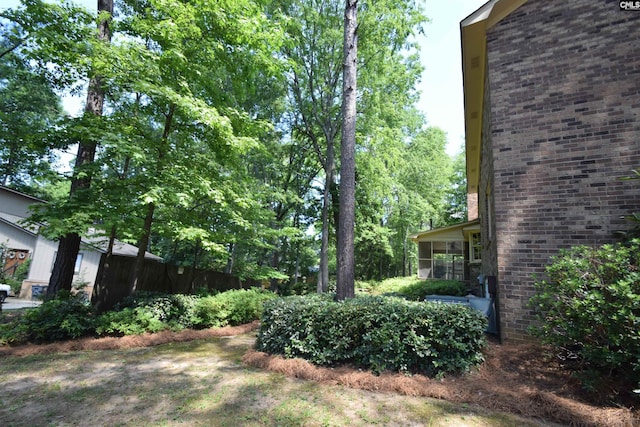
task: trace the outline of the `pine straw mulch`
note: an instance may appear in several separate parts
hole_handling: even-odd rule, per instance
[[[39,354],[48,354],[87,350],[115,350],[131,348],[148,347],[174,342],[185,342],[216,337],[228,337],[248,333],[256,330],[259,326],[259,321],[243,325],[231,327],[231,326],[201,330],[185,330],[177,332],[166,331],[150,334],[134,335],[119,337],[113,337],[93,338],[89,337],[68,341],[63,341],[44,344],[31,344],[12,346],[0,346],[0,357],[7,356],[27,356]]]
[[[575,379],[557,363],[553,362],[543,347],[531,344],[505,345],[490,342],[485,351],[485,362],[477,369],[465,375],[449,377],[439,380],[419,375],[406,375],[394,373],[387,373],[377,376],[368,372],[346,367],[332,368],[319,367],[300,359],[286,359],[251,350],[245,354],[243,361],[250,365],[279,372],[289,376],[373,391],[393,392],[405,395],[430,397],[454,402],[474,404],[489,409],[517,414],[525,417],[542,419],[573,426],[640,426],[640,410],[634,408],[640,401],[634,396],[617,396],[618,404],[611,404],[612,393],[587,395]]]
[[[441,399],[452,402],[473,404],[492,410],[514,413],[525,417],[541,419],[572,426],[640,426],[640,410],[636,409],[640,400],[629,391],[625,394],[615,392],[625,387],[615,384],[609,384],[606,392],[586,394],[568,371],[550,357],[544,348],[536,344],[501,345],[491,340],[485,351],[485,363],[470,373],[438,380],[419,375],[408,375],[389,373],[378,375],[346,366],[331,368],[317,366],[301,359],[287,359],[248,349],[243,358],[244,363],[259,368],[281,373],[291,377],[373,391]],[[105,350],[152,346],[172,342],[181,342],[214,337],[230,336],[248,333],[258,328],[258,321],[245,325],[203,330],[187,330],[179,332],[164,331],[159,333],[115,338],[86,338],[70,341],[38,345],[5,346],[0,348],[0,356],[22,356],[84,350]]]

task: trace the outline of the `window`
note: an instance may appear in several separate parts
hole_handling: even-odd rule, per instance
[[[453,241],[449,242],[441,241],[436,241],[432,242],[419,242],[418,252],[419,260],[419,278],[431,278],[453,280],[464,280],[464,243],[461,241]]]
[[[478,232],[470,234],[469,238],[470,254],[470,262],[480,262],[481,260],[482,245],[481,244],[481,234]]]
[[[419,242],[418,247],[418,276],[421,278],[428,278],[432,277],[432,263],[431,242]]]
[[[81,263],[82,263],[83,255],[82,253],[79,253],[77,256],[74,269],[74,274],[76,274],[80,273]]]
[[[74,269],[74,274],[76,274],[80,273],[83,256],[83,254],[79,252],[76,258]],[[53,261],[51,267],[51,271],[54,271],[53,270],[57,256],[57,251],[54,252]]]

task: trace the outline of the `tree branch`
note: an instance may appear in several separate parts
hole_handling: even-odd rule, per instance
[[[20,40],[12,47],[8,49],[1,53],[0,54],[0,59],[6,55],[12,52],[24,43],[24,39],[23,39],[21,40]]]

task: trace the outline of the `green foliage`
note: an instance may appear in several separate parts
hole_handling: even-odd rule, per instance
[[[32,184],[34,180],[42,181],[45,177],[50,177],[53,173],[50,163],[55,159],[52,150],[54,143],[47,138],[44,131],[58,120],[62,113],[60,100],[42,76],[29,69],[26,60],[12,53],[2,57],[0,64],[0,184],[23,190],[26,185]],[[0,29],[0,50],[6,43],[6,36]]]
[[[27,277],[32,259],[28,259],[19,265],[12,276],[4,275],[3,272],[0,272],[0,280],[4,283],[10,285],[10,286],[15,295],[19,294],[22,284],[22,283]],[[6,248],[4,245],[0,245],[0,260],[4,261],[4,255],[6,252]]]
[[[597,248],[582,246],[562,251],[546,269],[549,279],[535,283],[537,292],[530,302],[541,324],[531,329],[533,333],[552,346],[563,356],[577,363],[577,368],[586,372],[595,372],[605,376],[618,374],[633,377],[635,381],[640,381],[640,333],[640,239],[633,239],[624,244],[610,244]]]
[[[361,292],[376,295],[380,295],[399,296],[409,300],[418,301],[423,301],[427,295],[440,295],[463,296],[467,294],[467,287],[464,282],[452,280],[423,280],[413,276],[411,277],[399,277],[386,279],[381,282],[358,282],[357,287]]]
[[[266,302],[257,344],[258,349],[271,353],[304,358],[318,364],[327,365],[342,363],[351,363],[378,373],[386,370],[416,372],[437,376],[452,372],[463,372],[482,361],[481,350],[485,343],[486,318],[474,310],[460,305],[410,302],[399,298],[376,296],[364,296],[336,303],[328,296],[307,295],[289,297]]]
[[[54,341],[75,338],[93,334],[123,336],[171,330],[177,331],[189,328],[204,328],[243,324],[259,319],[261,315],[263,302],[278,297],[274,293],[257,289],[227,291],[219,294],[198,296],[177,294],[171,295],[148,293],[140,293],[126,299],[112,311],[106,312],[95,318],[91,306],[82,300],[82,295],[72,296],[66,293],[55,299],[45,301],[40,307],[27,311],[13,321],[0,324],[0,344],[22,343],[28,341]]]
[[[138,335],[148,332],[152,333],[168,329],[168,325],[164,322],[158,319],[148,307],[126,307],[119,311],[112,311],[106,312],[99,316],[96,322],[96,331],[98,335],[114,335],[118,336],[129,335]]]
[[[242,290],[228,291],[218,296],[224,306],[228,307],[230,314],[227,321],[231,325],[237,325],[250,322],[261,318],[263,307],[263,302],[278,297],[271,292],[258,289],[251,289],[247,290]]]
[[[225,322],[229,315],[229,313],[223,305],[221,301],[213,295],[208,295],[200,298],[196,305],[196,310],[198,321],[196,327],[200,328],[215,327],[221,327],[225,325]]]
[[[217,327],[229,325],[237,325],[250,322],[259,319],[262,313],[263,306],[263,302],[272,299],[277,298],[277,295],[271,292],[253,288],[253,289],[230,290],[217,295],[204,297],[198,301],[196,310],[198,319],[197,327]]]
[[[102,314],[97,320],[96,332],[100,335],[128,335],[165,330],[180,330],[188,328],[206,328],[247,323],[259,319],[261,315],[263,301],[277,297],[276,294],[258,289],[232,290],[213,295],[194,296],[177,294],[172,295],[141,293],[127,299],[113,311]]]
[[[388,228],[372,223],[366,223],[358,228],[358,234],[355,238],[354,246],[355,254],[355,269],[357,276],[367,279],[376,279],[381,280],[388,272],[382,269],[392,263],[394,254],[390,242],[390,238],[393,232]]]
[[[20,343],[30,341],[37,342],[56,341],[81,337],[92,333],[94,329],[94,320],[92,308],[83,299],[81,295],[72,295],[63,291],[54,299],[45,301],[37,308],[26,311],[24,315],[11,322],[0,325],[0,343]]]
[[[452,172],[450,179],[450,186],[447,192],[445,210],[443,221],[443,225],[450,225],[462,222],[467,219],[467,192],[466,169],[466,158],[465,151],[463,150],[453,157]]]
[[[628,233],[623,233],[627,238],[634,237],[640,237],[640,212],[633,212],[627,217],[634,225],[632,229]],[[621,178],[623,180],[640,180],[640,169],[632,170],[632,175]]]
[[[180,330],[193,327],[197,323],[196,308],[198,300],[196,296],[176,294],[170,295],[147,293],[140,293],[126,299],[112,312],[106,312],[97,319],[96,330],[98,334],[112,334],[121,335],[140,334],[146,332],[156,332],[167,329],[174,330]]]

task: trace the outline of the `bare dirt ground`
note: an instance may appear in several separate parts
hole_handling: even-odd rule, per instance
[[[610,385],[608,389],[598,393],[586,394],[575,379],[540,346],[532,345],[501,345],[491,341],[485,351],[485,363],[471,373],[437,380],[418,375],[407,375],[387,373],[377,376],[367,372],[347,367],[327,368],[318,367],[299,359],[285,359],[255,351],[252,347],[251,339],[244,343],[247,349],[242,359],[245,364],[267,370],[282,373],[290,377],[364,390],[404,395],[435,398],[457,403],[478,405],[489,410],[507,412],[533,419],[546,420],[551,424],[579,426],[640,426],[640,399],[629,390],[621,392],[619,386]],[[146,347],[172,342],[183,342],[207,338],[242,334],[255,330],[258,322],[248,325],[199,331],[166,332],[118,338],[88,338],[59,343],[10,347],[0,347],[0,356],[21,356],[90,350],[101,350]]]

